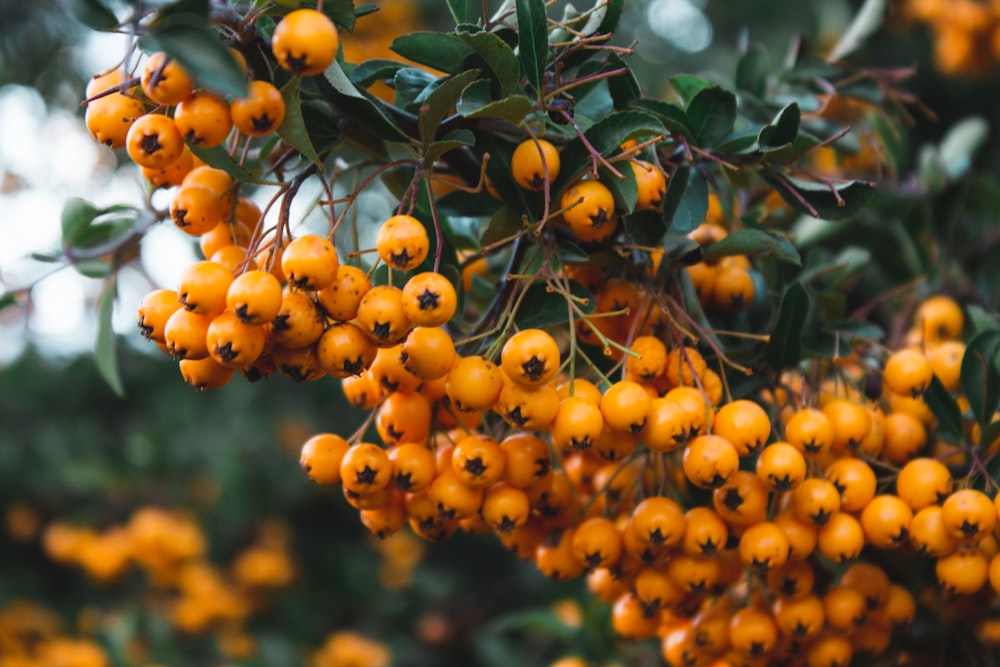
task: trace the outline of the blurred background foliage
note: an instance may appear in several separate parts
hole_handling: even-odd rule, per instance
[[[618,645],[608,636],[608,608],[582,594],[582,583],[555,584],[504,553],[495,538],[458,536],[444,550],[401,536],[377,545],[338,494],[307,483],[298,468],[298,448],[316,431],[349,432],[363,417],[347,406],[335,381],[299,385],[280,377],[266,383],[234,382],[221,391],[200,395],[182,383],[174,362],[129,340],[120,347],[126,397],[119,400],[100,379],[91,359],[56,345],[37,345],[29,313],[0,313],[4,334],[27,342],[6,352],[0,374],[0,506],[5,524],[0,540],[0,666],[12,645],[50,635],[91,637],[117,665],[156,664],[331,665],[546,665],[567,652],[634,665],[659,664],[657,647]],[[1000,151],[991,139],[1000,120],[992,92],[997,90],[1000,31],[990,2],[890,1],[884,26],[851,58],[879,70],[913,68],[901,87],[921,102],[906,125],[902,113],[877,119],[864,108],[848,119],[889,139],[896,173],[860,220],[838,228],[811,222],[793,228],[806,249],[806,268],[851,259],[851,280],[834,285],[857,307],[890,292],[881,321],[891,330],[896,314],[931,292],[944,291],[994,312],[1000,298],[1000,264],[993,259],[1000,236]],[[666,90],[668,75],[689,70],[728,81],[748,44],[761,44],[775,65],[793,45],[821,52],[836,40],[862,3],[844,0],[805,1],[644,0],[627,3],[618,43],[638,43],[633,64],[648,91]],[[204,536],[204,559],[249,606],[209,633],[187,630],[168,610],[181,589],[159,589],[148,573],[135,567],[103,583],[78,562],[56,562],[46,538],[54,526],[88,528],[92,539],[126,525],[143,506],[169,510]],[[0,100],[19,87],[36,90],[45,112],[68,111],[82,119],[79,99],[88,74],[73,67],[90,34],[67,12],[69,2],[0,0]],[[361,22],[354,38],[344,39],[350,60],[387,56],[392,36],[424,26],[447,26],[444,2],[378,2],[384,20]],[[248,582],[234,562],[278,533],[280,573],[269,581]],[[4,214],[3,197],[37,185],[5,158],[0,203],[0,233],[33,223]],[[34,147],[54,160],[72,159],[46,143]],[[18,131],[11,116],[0,118],[2,131]],[[68,648],[85,665],[88,652],[80,646]],[[0,265],[0,278],[10,290],[10,268]],[[130,321],[133,305],[122,301],[123,321]],[[49,609],[17,607],[29,599]]]

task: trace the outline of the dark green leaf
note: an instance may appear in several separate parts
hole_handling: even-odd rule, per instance
[[[733,130],[737,112],[737,104],[735,94],[718,86],[711,86],[699,90],[687,106],[685,112],[699,145],[711,146],[730,134]]]
[[[438,83],[440,78],[421,68],[411,67],[405,67],[398,70],[393,77],[393,87],[396,91],[395,100],[396,106],[412,112],[418,111],[419,107],[417,99],[427,95]]]
[[[549,611],[530,610],[506,615],[491,624],[489,628],[489,632],[503,632],[515,630],[526,631],[543,636],[557,637],[566,640],[570,639],[578,630],[566,624]]]
[[[628,139],[646,138],[666,134],[666,129],[656,117],[648,113],[632,110],[613,113],[597,122],[584,133],[593,148],[603,155],[610,155],[620,150],[620,145]],[[557,192],[570,182],[576,179],[580,173],[591,167],[591,157],[589,149],[577,138],[567,144],[561,153],[561,172],[552,189]]]
[[[544,73],[548,58],[547,28],[547,14],[544,0],[516,0],[516,14],[518,26],[518,44],[519,56],[523,70],[529,81],[538,92],[542,90]]]
[[[514,316],[515,322],[519,328],[539,328],[564,323],[568,315],[568,309],[566,297],[561,294],[548,291],[546,284],[534,283],[527,290],[519,308]],[[589,314],[596,308],[596,297],[578,281],[570,280],[570,293],[581,299],[585,299],[586,303],[577,302],[582,311]]]
[[[509,122],[515,125],[519,123],[531,112],[533,105],[530,99],[523,95],[513,95],[494,102],[490,94],[491,83],[486,80],[480,80],[472,83],[465,89],[456,105],[456,110],[460,115],[470,118],[498,118]]]
[[[75,244],[77,236],[84,229],[99,215],[99,209],[83,199],[72,197],[65,202],[61,216],[62,242],[64,247],[69,247]]]
[[[462,129],[450,133],[441,139],[433,142],[428,146],[424,154],[424,160],[426,164],[431,165],[438,159],[447,152],[458,148],[472,146],[475,144],[475,136],[470,130]]]
[[[981,430],[980,443],[984,449],[992,449],[1000,437],[1000,420],[991,423]],[[992,459],[992,464],[989,468],[989,472],[995,480],[1000,472],[1000,457],[993,456]]]
[[[590,255],[578,245],[571,241],[565,240],[558,243],[558,254],[561,261],[568,263],[583,263],[589,261]]]
[[[414,101],[421,104],[419,120],[420,136],[424,145],[429,145],[434,139],[442,121],[455,105],[466,87],[479,77],[479,70],[474,69],[459,73],[443,81],[430,92],[424,100],[419,97]]]
[[[819,79],[829,79],[837,76],[840,72],[837,66],[827,61],[816,58],[798,62],[781,74],[780,79],[783,82],[807,82]]]
[[[792,102],[779,111],[772,122],[761,129],[758,135],[758,143],[762,151],[773,151],[791,145],[798,133],[801,116],[800,109],[796,103]]]
[[[113,310],[116,297],[116,281],[112,278],[106,284],[99,299],[98,330],[95,348],[95,363],[101,375],[113,391],[119,396],[124,396],[124,389],[119,373],[115,346],[116,338],[113,330],[112,321]]]
[[[608,188],[614,197],[616,209],[629,212],[633,212],[638,196],[638,188],[635,173],[630,163],[620,163],[617,166],[624,178],[619,178],[613,174],[604,166],[599,167],[599,178]]]
[[[392,141],[407,141],[408,137],[384,111],[380,102],[355,86],[343,71],[338,63],[334,63],[324,72],[323,76],[317,78],[327,97],[340,111],[348,115],[356,122],[366,128],[381,139]]]
[[[762,45],[754,43],[750,45],[737,64],[735,79],[736,88],[747,92],[756,97],[763,97],[766,92],[768,69],[768,62],[767,53]]]
[[[669,179],[663,203],[663,220],[668,231],[680,234],[688,234],[704,221],[708,208],[708,185],[700,172],[689,165],[682,165],[676,169]]]
[[[456,23],[462,23],[466,21],[468,16],[468,5],[467,0],[447,0],[448,7]]]
[[[355,20],[358,15],[355,10],[354,4],[353,0],[324,0],[322,10],[337,26],[347,30],[353,30],[355,24]]]
[[[472,48],[481,61],[494,75],[499,85],[501,99],[513,93],[517,90],[520,81],[518,59],[509,45],[495,33],[487,32],[461,32],[456,36]]]
[[[813,149],[820,143],[819,139],[812,135],[801,130],[794,139],[791,144],[783,148],[771,151],[765,154],[762,159],[765,161],[776,164],[792,162],[798,159],[807,152]]]
[[[664,125],[672,134],[691,139],[695,135],[689,123],[687,116],[682,108],[672,103],[650,98],[643,98],[634,101],[630,107],[649,112],[658,117]]]
[[[306,127],[301,107],[300,94],[301,77],[292,77],[286,85],[282,87],[281,94],[285,104],[285,115],[276,132],[285,142],[296,149],[307,159],[316,165],[321,166],[320,159],[313,145]]]
[[[397,71],[407,66],[399,61],[384,59],[372,59],[361,63],[352,70],[349,77],[352,82],[363,88],[367,88],[377,81],[385,81],[393,79]]]
[[[393,51],[402,56],[420,64],[448,73],[454,73],[462,70],[466,59],[475,52],[473,48],[457,35],[446,33],[424,31],[410,33],[396,38],[390,46]]]
[[[98,258],[86,259],[73,262],[72,266],[77,272],[86,277],[98,279],[107,277],[111,273],[112,269],[111,265],[108,261]]]
[[[829,220],[840,220],[848,218],[860,212],[871,200],[875,192],[874,184],[863,181],[851,181],[835,184],[836,196],[827,184],[806,181],[765,170],[759,170],[760,176],[775,189],[785,202],[798,211]]]
[[[153,24],[150,29],[140,40],[140,46],[147,51],[162,51],[179,62],[186,71],[203,87],[234,97],[244,97],[247,93],[247,76],[230,52],[220,40],[218,32],[204,23],[204,18],[188,14],[176,14]]]
[[[641,88],[635,74],[624,60],[616,54],[612,54],[608,57],[607,64],[608,68],[613,69],[626,68],[626,73],[613,77],[607,80],[608,89],[613,101],[615,109],[625,109],[642,95]]]
[[[757,126],[752,126],[733,132],[719,141],[714,147],[713,152],[720,155],[751,155],[759,152],[758,135],[761,129]]]
[[[508,206],[503,206],[494,214],[483,233],[480,239],[481,246],[487,246],[498,242],[515,234],[524,228],[524,224],[520,216]]]
[[[605,13],[595,33],[596,34],[604,34],[614,32],[618,25],[624,9],[625,0],[608,0],[607,2],[603,2],[601,6],[605,9]]]
[[[228,152],[222,146],[209,148],[194,146],[188,146],[194,155],[211,167],[223,170],[233,178],[242,182],[249,183],[259,183],[258,179],[236,162]]]
[[[0,295],[0,312],[17,305],[18,302],[15,296],[6,292],[5,294]]]
[[[980,306],[971,304],[966,307],[974,335],[985,331],[1000,330],[1000,321],[998,321],[996,315],[987,312]]]
[[[658,211],[648,210],[642,210],[622,217],[623,229],[629,242],[638,245],[652,247],[661,246],[666,230],[661,215]]]
[[[828,323],[826,326],[827,329],[848,337],[857,337],[872,341],[884,340],[886,333],[882,328],[874,323],[855,320],[841,320]]]
[[[341,142],[344,138],[341,133],[340,128],[335,119],[331,107],[325,101],[318,99],[302,100],[301,111],[306,130],[310,141],[318,154],[322,155]]]
[[[99,0],[66,0],[69,11],[75,19],[94,30],[105,31],[113,29],[119,25],[119,21],[113,12]]]
[[[859,48],[863,42],[881,26],[885,17],[887,4],[886,0],[866,0],[854,19],[844,32],[827,57],[831,61],[841,60]]]
[[[983,427],[991,421],[1000,399],[1000,368],[998,368],[997,354],[1000,349],[1000,331],[990,330],[981,333],[972,338],[967,345],[961,364],[960,379],[962,389],[968,399],[977,422]]]
[[[809,295],[801,283],[795,282],[790,285],[783,296],[777,320],[769,338],[765,353],[767,361],[775,371],[780,371],[786,367],[798,364],[802,354],[802,332],[809,310]]]
[[[938,420],[938,434],[944,437],[946,441],[955,442],[961,441],[963,432],[961,411],[957,403],[935,374],[923,395],[923,399]]]
[[[733,232],[724,238],[708,247],[705,252],[705,261],[713,262],[724,257],[737,255],[754,256],[769,256],[786,263],[801,266],[801,258],[795,246],[785,237],[777,233],[760,229],[741,229]]]
[[[702,257],[702,250],[700,244],[685,235],[671,232],[667,232],[662,239],[663,256],[658,269],[658,278],[678,269],[697,263]]]
[[[709,81],[696,76],[685,74],[678,74],[670,78],[670,85],[677,93],[685,103],[690,102],[699,91],[712,85]]]

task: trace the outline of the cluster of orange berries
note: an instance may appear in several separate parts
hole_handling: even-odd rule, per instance
[[[365,636],[357,632],[344,630],[331,633],[320,648],[313,656],[310,663],[311,667],[389,667],[392,663],[392,653],[383,643]]]
[[[930,25],[934,40],[934,60],[938,69],[947,74],[955,74],[979,76],[989,74],[1000,59],[1000,4],[994,0],[985,2],[974,0],[910,0],[905,6],[906,14],[915,20]]]
[[[47,667],[57,665],[61,667],[106,667],[111,663],[102,646],[94,640],[66,634],[62,626],[62,619],[54,612],[35,603],[24,600],[10,600],[0,607],[0,667]]]
[[[153,608],[168,618],[180,632],[195,634],[216,631],[221,651],[234,659],[255,654],[255,643],[244,627],[251,614],[264,605],[270,592],[289,585],[294,575],[289,549],[288,528],[276,522],[264,522],[259,533],[259,539],[235,557],[226,573],[207,561],[205,538],[197,524],[185,515],[153,507],[144,507],[135,511],[126,524],[113,526],[102,531],[56,522],[49,524],[42,535],[42,543],[47,554],[56,562],[80,567],[98,583],[108,583],[121,578],[133,565],[144,572],[154,593]]]
[[[498,366],[480,357],[455,359],[442,384],[453,427],[434,431],[435,384],[407,374],[410,360],[404,356],[393,374],[379,369],[367,388],[378,393],[375,424],[384,444],[352,443],[330,432],[312,437],[301,449],[302,468],[319,484],[339,484],[369,530],[383,538],[406,525],[416,534],[435,541],[459,531],[495,534],[509,549],[557,580],[586,575],[591,592],[614,605],[612,624],[620,635],[638,639],[661,636],[664,655],[672,665],[769,664],[847,665],[852,655],[884,653],[895,628],[913,619],[917,604],[907,588],[890,580],[891,571],[860,558],[863,549],[900,549],[934,559],[939,590],[947,596],[975,594],[989,581],[1000,591],[1000,547],[994,534],[998,509],[985,493],[970,487],[957,489],[949,467],[928,453],[935,440],[933,414],[921,396],[935,374],[949,391],[957,392],[964,315],[953,299],[934,296],[918,309],[912,345],[889,355],[881,369],[884,393],[871,401],[863,395],[860,363],[842,364],[840,380],[810,389],[802,373],[786,374],[785,387],[763,393],[759,400],[726,400],[696,348],[666,346],[654,336],[636,337],[624,362],[625,379],[601,389],[585,379],[559,377],[560,348],[553,337],[540,329],[521,330],[505,341]],[[481,425],[488,410],[500,415],[509,431]]]

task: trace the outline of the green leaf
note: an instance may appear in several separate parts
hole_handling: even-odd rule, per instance
[[[670,86],[674,89],[684,102],[690,102],[699,91],[712,85],[709,81],[697,76],[686,74],[679,74],[670,78]]]
[[[72,197],[65,202],[61,215],[62,242],[64,247],[69,247],[75,244],[77,236],[84,229],[97,217],[100,211],[90,203],[80,198]]]
[[[508,206],[502,206],[493,216],[483,232],[480,241],[480,246],[487,246],[509,237],[524,229],[524,224],[520,216]]]
[[[412,112],[417,112],[419,108],[418,98],[426,97],[440,81],[438,77],[421,68],[411,67],[405,67],[398,70],[394,75],[392,85],[396,92],[395,99],[396,106]]]
[[[285,106],[285,115],[276,132],[285,142],[296,149],[307,159],[314,164],[321,167],[321,162],[306,127],[301,105],[300,90],[302,77],[292,77],[286,85],[281,88],[281,93]]]
[[[410,139],[385,112],[380,102],[357,87],[346,75],[339,64],[335,62],[325,70],[322,77],[316,77],[327,98],[334,103],[335,107],[380,138],[389,141],[407,141]]]
[[[826,329],[847,337],[856,337],[871,341],[879,341],[885,338],[886,333],[881,327],[874,323],[855,320],[842,320],[828,323]]]
[[[441,139],[433,142],[428,146],[424,154],[424,160],[427,165],[431,165],[444,154],[457,148],[473,146],[475,143],[475,136],[470,130],[462,129],[450,133]]]
[[[230,154],[221,146],[209,148],[192,145],[188,147],[194,155],[211,167],[223,170],[236,180],[247,183],[260,183],[258,179],[234,160]]]
[[[967,397],[976,420],[982,428],[991,421],[1000,399],[1000,369],[998,369],[997,354],[1000,349],[1000,331],[988,330],[976,335],[968,343],[961,363],[960,376],[961,387]]]
[[[448,73],[454,73],[462,70],[466,59],[476,51],[457,35],[439,32],[421,31],[400,36],[393,41],[389,48],[401,56],[418,63]]]
[[[664,125],[672,134],[691,139],[694,135],[694,131],[690,125],[686,114],[682,108],[672,103],[650,98],[642,98],[632,102],[631,107],[651,113],[658,117]]]
[[[593,148],[603,155],[609,155],[619,151],[622,143],[629,139],[645,138],[666,134],[666,128],[654,115],[640,111],[629,110],[613,113],[597,122],[584,133]],[[590,151],[578,137],[566,145],[561,154],[561,172],[553,187],[553,192],[558,192],[567,184],[577,178],[580,173],[591,167]]]
[[[638,187],[634,170],[630,163],[618,163],[618,169],[625,178],[619,178],[612,173],[604,166],[599,167],[599,180],[608,187],[614,197],[616,209],[630,212],[634,210],[638,195]]]
[[[998,321],[996,314],[989,313],[979,305],[970,304],[966,306],[972,328],[973,334],[977,334],[985,331],[1000,330],[1000,321]]]
[[[801,117],[801,113],[797,103],[792,102],[779,111],[772,122],[761,129],[757,137],[757,141],[762,151],[773,151],[791,145],[798,133]]]
[[[768,60],[767,53],[762,45],[754,43],[750,45],[737,64],[735,79],[735,85],[738,90],[742,90],[756,97],[763,97],[766,92],[768,69]]]
[[[113,310],[116,297],[116,281],[113,277],[106,284],[99,298],[98,307],[98,330],[95,348],[95,362],[99,372],[105,381],[118,396],[124,396],[124,389],[119,373],[115,345],[116,339],[112,325]]]
[[[802,354],[802,332],[808,314],[810,298],[805,288],[796,281],[788,287],[782,299],[777,320],[769,338],[765,352],[765,357],[772,368],[779,372],[786,367],[798,364]]]
[[[178,62],[201,86],[222,94],[239,98],[247,95],[247,76],[230,52],[220,40],[218,32],[204,23],[204,18],[189,14],[176,14],[152,24],[148,32],[140,38],[140,47],[146,51],[163,51]]]
[[[16,306],[18,302],[15,296],[9,293],[5,293],[0,296],[0,313],[7,309]]]
[[[392,80],[397,72],[407,66],[400,61],[385,59],[372,59],[361,63],[351,71],[349,77],[351,81],[362,88],[366,88],[378,81],[383,81]]]
[[[97,258],[74,261],[72,265],[75,270],[82,275],[89,278],[99,279],[104,278],[110,275],[112,271],[111,265],[108,261]]]
[[[760,148],[758,141],[758,137],[761,127],[751,126],[733,132],[719,141],[713,148],[713,152],[720,155],[752,155],[760,152]]]
[[[834,185],[837,195],[825,184],[802,180],[767,170],[758,170],[759,175],[774,188],[784,201],[797,211],[829,220],[842,220],[857,214],[870,202],[876,190],[872,183],[854,180]]]
[[[632,70],[624,60],[616,54],[610,54],[607,60],[607,68],[612,69],[626,68],[626,72],[621,75],[615,76],[607,80],[608,89],[613,101],[615,109],[625,109],[634,101],[641,97],[642,92],[638,79]]]
[[[75,19],[93,30],[106,31],[116,28],[120,23],[115,14],[99,0],[66,0],[67,7]]]
[[[935,374],[932,379],[930,384],[923,394],[924,401],[938,420],[938,434],[944,436],[947,441],[954,442],[961,441],[963,435],[961,411],[955,400]]]
[[[560,260],[565,263],[584,263],[590,261],[590,255],[582,248],[572,241],[564,240],[559,243],[557,249]]]
[[[841,60],[858,49],[864,41],[874,33],[882,25],[886,12],[887,0],[866,0],[856,16],[828,55],[828,60],[833,61]]]
[[[973,116],[962,120],[953,125],[942,139],[938,148],[938,158],[947,177],[953,180],[958,178],[969,170],[972,165],[972,159],[985,142],[989,132],[989,125],[983,117]]]
[[[713,262],[727,256],[741,255],[750,256],[768,256],[773,257],[779,261],[801,267],[801,258],[796,248],[786,237],[771,231],[759,229],[741,229],[733,232],[724,238],[708,247],[705,252],[705,261]]]
[[[685,112],[699,145],[712,146],[728,135],[733,131],[737,113],[737,101],[733,93],[718,86],[711,86],[698,91],[687,106]]]
[[[456,23],[463,23],[467,21],[468,13],[468,5],[467,0],[447,0],[448,7]]]
[[[530,99],[523,95],[513,95],[494,102],[490,94],[491,83],[485,79],[473,83],[466,87],[456,105],[456,112],[466,118],[496,118],[505,120],[515,125],[519,124],[532,110],[533,104]]]
[[[322,10],[325,15],[327,15],[338,26],[349,31],[353,30],[358,14],[355,9],[353,0],[324,0]]]
[[[420,136],[424,145],[428,145],[433,141],[442,121],[455,105],[466,87],[479,77],[479,69],[474,69],[462,72],[445,80],[435,87],[423,100],[418,97],[415,101],[421,103],[419,119]]]
[[[543,77],[548,57],[547,27],[547,18],[545,0],[516,0],[516,13],[518,28],[518,53],[522,68],[529,81],[540,94],[543,86]]]
[[[663,220],[668,231],[680,234],[688,234],[704,221],[708,208],[708,188],[707,183],[701,173],[689,165],[682,165],[676,169],[669,179],[663,203]]]
[[[520,80],[518,59],[509,45],[495,33],[487,32],[461,32],[456,35],[476,52],[475,53],[482,62],[494,75],[499,85],[501,100],[517,90]]]
[[[702,248],[697,242],[685,235],[671,232],[667,232],[662,239],[662,246],[664,253],[658,271],[658,278],[677,269],[693,265],[702,259]]]
[[[562,294],[548,291],[546,284],[534,283],[528,288],[514,317],[515,322],[519,328],[539,328],[564,323],[568,315],[566,298]],[[582,311],[588,314],[594,311],[596,307],[596,297],[578,281],[570,280],[570,293],[581,299],[586,299],[586,303],[578,303]]]

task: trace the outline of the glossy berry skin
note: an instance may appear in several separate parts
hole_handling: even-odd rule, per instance
[[[300,455],[300,465],[304,473],[317,484],[324,485],[336,484],[340,482],[340,468],[343,457],[350,445],[339,435],[328,433],[321,433],[311,437],[303,444]]]
[[[528,387],[537,387],[547,383],[554,377],[559,367],[560,358],[559,347],[551,335],[541,329],[525,329],[511,336],[503,346],[501,354],[501,366],[506,374],[513,382]]]
[[[184,143],[181,134],[172,118],[159,114],[146,114],[137,119],[131,124],[126,137],[125,146],[129,156],[138,165],[153,169],[163,168],[180,157],[183,151]]]
[[[339,48],[339,38],[336,27],[328,17],[315,9],[303,8],[291,12],[280,20],[272,33],[271,49],[281,67],[296,74],[311,76],[320,74],[333,63]]]
[[[247,97],[234,99],[230,106],[231,117],[234,125],[242,133],[251,137],[262,137],[273,133],[281,124],[284,119],[286,110],[284,101],[279,90],[268,82],[260,80],[250,81]]]
[[[397,215],[389,218],[380,227],[376,236],[376,249],[383,262],[395,269],[404,271],[413,269],[420,265],[427,257],[429,250],[429,240],[427,231],[420,221],[410,215]]]
[[[527,139],[517,146],[511,158],[512,175],[519,186],[527,190],[540,191],[549,183],[554,182],[560,172],[560,160],[558,151],[551,143],[543,139]]]

